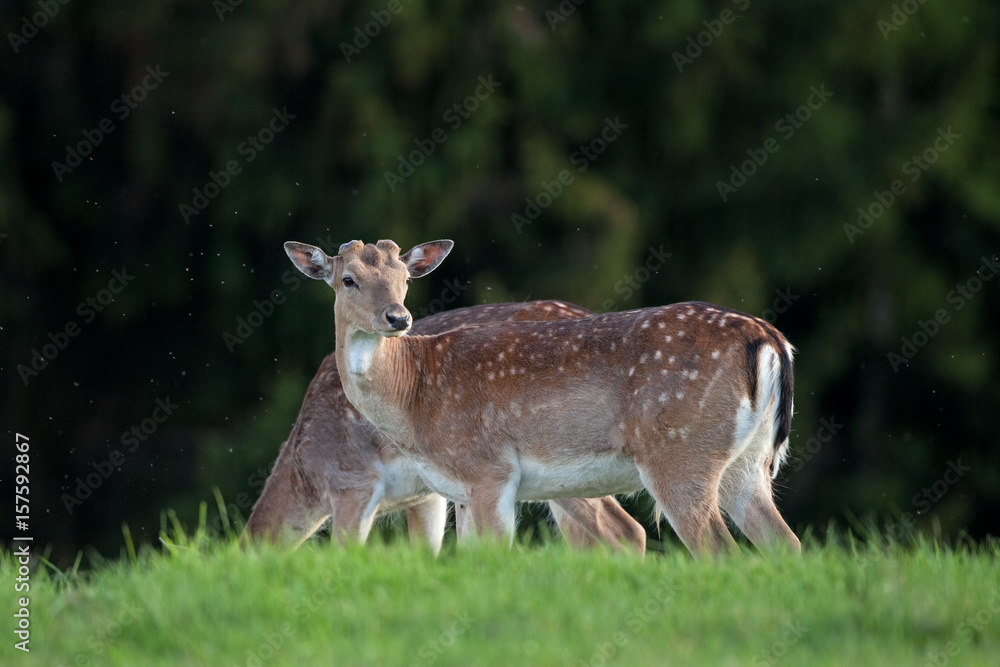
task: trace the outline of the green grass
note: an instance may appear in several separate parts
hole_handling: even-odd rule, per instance
[[[945,665],[994,665],[1000,652],[1000,549],[995,545],[952,549],[923,544],[875,549],[809,544],[801,556],[765,556],[751,551],[718,560],[695,561],[682,550],[639,558],[602,552],[575,552],[558,543],[507,549],[491,544],[447,548],[439,558],[399,543],[339,548],[313,542],[292,553],[268,548],[243,551],[233,542],[199,539],[158,554],[149,549],[85,574],[33,571],[31,586],[31,652],[23,664],[62,665],[573,665]],[[13,582],[17,566],[6,551],[0,560],[4,581]],[[2,655],[18,654],[9,633]],[[17,603],[10,601],[7,626]]]

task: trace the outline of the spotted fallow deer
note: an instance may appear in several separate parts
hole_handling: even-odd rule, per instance
[[[429,543],[436,553],[442,542],[447,511],[444,498],[432,492],[420,478],[413,464],[346,400],[334,354],[325,357],[307,391],[296,424],[282,448],[244,530],[247,538],[299,544],[329,520],[335,538],[365,540],[376,516],[405,508],[410,539]],[[599,498],[562,498],[548,503],[567,542],[577,546],[609,545],[613,548],[624,547],[642,554],[645,549],[645,530],[610,496]],[[413,331],[430,335],[474,322],[561,319],[591,315],[589,310],[552,300],[525,303],[480,305],[436,314],[414,322]],[[456,509],[458,527],[464,533],[466,510]]]
[[[799,541],[774,506],[771,483],[786,455],[792,410],[792,348],[779,331],[761,319],[710,304],[690,302],[561,321],[478,324],[431,336],[407,336],[412,317],[403,305],[409,280],[429,273],[451,252],[452,241],[421,243],[402,255],[396,243],[384,240],[375,244],[345,243],[334,258],[313,246],[289,241],[284,248],[295,265],[309,277],[324,280],[335,289],[336,359],[347,398],[407,454],[431,488],[455,502],[468,504],[477,531],[513,536],[515,500],[598,496],[647,489],[684,544],[695,554],[724,552],[736,548],[719,506],[756,546],[799,550]]]

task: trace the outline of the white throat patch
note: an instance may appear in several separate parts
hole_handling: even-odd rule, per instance
[[[365,375],[371,366],[376,349],[382,337],[376,334],[370,334],[358,331],[351,337],[346,350],[349,370],[352,374]]]

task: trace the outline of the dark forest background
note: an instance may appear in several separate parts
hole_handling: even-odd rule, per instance
[[[317,243],[332,253],[345,240],[391,238],[404,247],[442,237],[456,240],[455,251],[431,277],[414,283],[407,305],[418,316],[442,307],[557,297],[604,312],[699,298],[765,316],[798,347],[792,460],[781,476],[778,504],[797,532],[874,515],[891,532],[911,527],[950,539],[1000,532],[1000,387],[997,383],[1000,227],[1000,6],[987,2],[756,1],[364,2],[194,0],[4,1],[0,15],[0,422],[3,428],[2,533],[14,532],[15,433],[30,437],[30,534],[62,565],[86,547],[117,557],[125,522],[136,540],[154,542],[166,509],[194,527],[202,500],[214,505],[213,486],[245,517],[296,415],[308,382],[333,343],[333,292],[298,278],[281,247],[286,239]],[[646,520],[650,508],[641,498],[629,506]]]

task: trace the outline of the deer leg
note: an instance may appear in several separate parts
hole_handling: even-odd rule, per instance
[[[475,526],[472,519],[472,515],[467,505],[463,505],[459,503],[454,503],[454,507],[456,534],[457,539],[460,543],[465,541],[475,532]]]
[[[644,528],[627,513],[611,495],[600,498],[562,498],[549,501],[550,510],[567,542],[577,547],[589,548],[605,542],[614,550],[628,548],[643,556],[645,550],[646,536]]]
[[[513,544],[516,517],[515,504],[516,494],[519,482],[519,474],[515,472],[506,479],[477,480],[476,486],[469,485],[465,489],[468,500],[468,510],[479,536],[490,534],[501,539],[506,538],[509,545]]]
[[[588,505],[578,506],[570,502],[577,499],[552,499],[548,503],[550,511],[567,543],[580,548],[591,548],[596,546],[600,543],[598,537],[593,531],[597,523],[596,512]]]
[[[656,474],[657,467],[648,467],[638,464],[641,480],[659,505],[674,530],[689,550],[696,556],[731,552],[737,549],[736,543],[725,524],[718,505],[718,489],[720,474],[718,470],[705,464],[698,469],[685,469],[683,475]],[[664,468],[660,461],[660,469]]]
[[[765,467],[756,466],[750,467],[738,466],[738,460],[724,472],[720,490],[720,498],[723,508],[727,514],[753,544],[761,550],[783,548],[797,553],[801,548],[799,540],[783,519],[773,501],[771,482]]]
[[[384,496],[381,487],[377,486],[343,490],[331,495],[332,517],[331,537],[343,544],[352,541],[365,542],[368,536],[377,513],[378,506]]]
[[[447,501],[441,496],[437,494],[430,494],[406,509],[408,532],[411,542],[423,542],[430,545],[435,555],[439,552],[442,544],[447,516]]]

